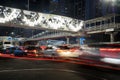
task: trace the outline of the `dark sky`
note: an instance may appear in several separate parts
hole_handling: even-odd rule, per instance
[[[0,36],[10,36],[13,31],[16,35],[19,35],[25,37],[29,37],[33,34],[37,34],[38,33],[44,30],[34,30],[34,31],[32,34],[32,29],[25,29],[10,27],[0,26]],[[28,10],[28,0],[0,0],[0,5],[10,7],[22,9],[24,9]],[[50,0],[29,0],[29,9],[32,11],[43,11],[45,8],[46,10],[49,5]]]
[[[42,11],[43,9],[47,9],[47,7],[49,7],[50,0],[5,0],[0,0],[0,5],[11,7],[15,8],[26,9],[27,11],[28,7],[28,1],[29,1],[29,9],[35,11]]]
[[[13,27],[9,28],[8,27],[4,27],[0,26],[0,36],[5,36],[11,33],[12,30],[13,32]]]

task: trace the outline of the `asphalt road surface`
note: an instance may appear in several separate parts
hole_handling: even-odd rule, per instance
[[[120,80],[120,71],[114,70],[105,69],[101,68],[93,67],[77,64],[70,63],[64,62],[47,61],[39,60],[35,61],[37,60],[28,60],[16,59],[0,58],[0,80]]]

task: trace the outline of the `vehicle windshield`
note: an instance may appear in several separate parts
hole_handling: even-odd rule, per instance
[[[61,49],[71,49],[67,46],[57,46]]]
[[[4,44],[11,44],[11,42],[4,42]]]
[[[28,47],[25,49],[30,50],[34,50],[39,48],[37,47]]]

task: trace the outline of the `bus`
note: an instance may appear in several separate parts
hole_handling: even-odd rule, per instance
[[[15,46],[14,45],[13,38],[9,36],[0,36],[0,48],[1,50],[11,47]]]

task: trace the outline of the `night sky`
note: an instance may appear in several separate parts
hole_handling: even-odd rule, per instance
[[[18,28],[10,27],[0,26],[0,36],[11,36],[11,33],[14,32],[16,36],[27,37],[29,37],[33,34],[36,34],[44,30],[34,30],[34,31],[32,34],[32,29],[26,29]],[[10,7],[17,8],[21,9],[28,10],[28,0],[4,0],[0,0],[0,5]],[[49,1],[51,0],[29,0],[30,1],[29,4],[29,10],[34,11],[41,11],[45,12],[42,10],[47,9],[48,4],[49,6]]]

